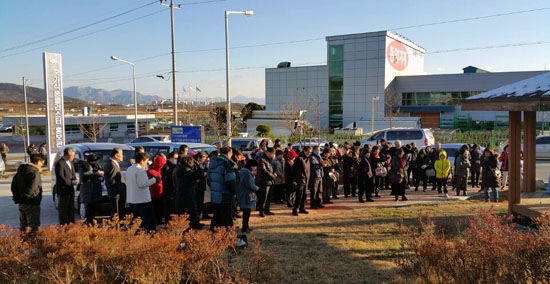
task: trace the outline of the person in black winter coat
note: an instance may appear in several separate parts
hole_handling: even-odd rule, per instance
[[[420,150],[420,151],[414,162],[415,166],[415,170],[413,173],[413,182],[415,187],[415,191],[418,191],[418,188],[421,182],[422,182],[423,187],[423,191],[426,192],[427,187],[427,183],[426,168],[427,170],[430,164],[430,159],[427,155],[425,151],[426,150]]]
[[[358,196],[358,200],[362,203],[366,201],[362,198],[365,196],[367,202],[371,202],[375,201],[372,198],[372,194],[374,190],[374,179],[373,181],[375,167],[374,169],[370,162],[370,151],[367,149],[361,153],[359,157],[358,174],[358,190],[359,188]]]
[[[162,195],[163,205],[164,210],[163,215],[164,223],[166,223],[171,219],[170,215],[175,213],[175,194],[173,172],[177,165],[178,156],[179,156],[178,152],[175,151],[168,153],[167,160],[165,164],[161,169],[161,176],[163,187]]]
[[[479,189],[480,185],[479,183],[481,172],[481,165],[482,153],[480,149],[480,145],[474,144],[470,153],[471,163],[470,171],[471,177],[471,184],[473,188],[478,187]]]
[[[11,189],[13,196],[13,201],[18,204],[20,215],[20,229],[22,232],[26,231],[29,226],[30,228],[30,234],[34,234],[38,229],[40,225],[40,206],[42,198],[42,184],[40,170],[43,165],[45,158],[40,154],[32,154],[30,157],[30,164],[23,164],[19,166],[15,175],[12,180]]]
[[[259,190],[257,192],[258,201],[257,205],[259,212],[260,217],[265,217],[265,215],[275,215],[270,210],[270,205],[272,198],[272,194],[273,194],[271,190],[275,180],[276,174],[273,167],[272,162],[275,156],[275,149],[272,147],[268,147],[259,160],[258,172],[256,178],[256,183],[259,187]]]
[[[80,199],[82,202],[81,206],[85,206],[85,222],[88,224],[93,224],[98,207],[102,199],[102,183],[104,180],[104,172],[99,163],[100,157],[96,154],[89,154],[85,160],[80,161],[80,174],[81,178],[80,191]]]
[[[189,214],[189,226],[193,229],[200,229],[202,228],[199,221],[199,212],[197,206],[197,202],[196,187],[199,185],[201,178],[204,178],[204,170],[196,167],[193,157],[188,156],[180,157],[180,161],[176,173],[176,180],[177,186],[175,190],[176,194],[175,202],[176,206],[176,214],[182,214],[186,213]]]

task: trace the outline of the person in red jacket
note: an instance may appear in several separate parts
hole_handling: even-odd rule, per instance
[[[155,217],[157,220],[157,224],[161,224],[164,214],[164,205],[162,197],[163,189],[161,170],[166,163],[166,156],[162,153],[160,153],[155,156],[151,165],[147,171],[147,174],[149,178],[155,177],[157,181],[152,185],[149,186],[153,207],[155,213]]]

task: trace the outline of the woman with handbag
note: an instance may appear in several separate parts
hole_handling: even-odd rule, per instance
[[[498,190],[499,184],[498,164],[497,157],[498,155],[494,153],[493,149],[489,148],[485,148],[481,162],[482,174],[482,185],[484,192],[485,202],[488,203],[492,199],[493,202],[498,202],[499,196]],[[492,198],[490,198],[489,193],[489,188],[491,188],[492,194]]]
[[[241,170],[240,173],[240,180],[239,184],[236,189],[237,202],[243,213],[242,220],[242,233],[248,233],[253,230],[249,226],[249,221],[251,213],[251,209],[256,208],[256,204],[257,200],[256,192],[258,191],[258,187],[255,183],[255,178],[257,171],[258,166],[258,162],[254,159],[249,159]]]
[[[392,188],[391,195],[395,195],[395,201],[398,201],[398,197],[401,196],[401,200],[404,201],[408,200],[405,194],[406,181],[405,174],[408,167],[408,163],[406,159],[404,159],[404,152],[402,148],[397,148],[395,154],[391,160],[391,168],[388,174],[389,180],[391,184],[391,190]]]

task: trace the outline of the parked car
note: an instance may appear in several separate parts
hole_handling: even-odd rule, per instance
[[[204,152],[204,151],[209,153],[218,149],[213,146],[208,144],[200,143],[175,142],[174,142],[142,142],[138,143],[128,143],[127,145],[134,147],[139,146],[144,147],[145,151],[149,153],[152,157],[158,153],[163,153],[166,155],[171,152],[175,151],[179,151],[180,146],[184,144],[188,146],[189,153],[194,152]]]
[[[131,141],[130,143],[139,143],[158,142],[169,142],[172,140],[171,139],[170,135],[166,134],[158,134],[154,135],[143,135],[136,138]]]
[[[539,159],[549,159],[550,157],[550,135],[538,135],[535,140],[536,144],[536,158]],[[504,149],[504,147],[508,145],[508,140],[506,141],[500,145],[499,149],[497,150],[500,155]],[[523,153],[523,143],[521,143],[521,150]]]
[[[2,124],[4,125],[0,125],[0,132],[13,132],[13,126],[11,125]]]
[[[309,146],[311,147],[319,145],[320,146],[320,150],[323,151],[325,147],[325,145],[330,142],[329,141],[321,139],[322,140],[314,139],[309,139],[309,138],[304,141],[300,142],[297,142],[292,145],[293,150],[299,153],[304,146]],[[336,148],[340,147],[336,143],[332,143],[335,148]]]
[[[55,163],[63,156],[63,152],[66,147],[73,147],[76,151],[74,161],[76,177],[80,182],[79,169],[79,165],[78,161],[85,160],[87,156],[93,153],[99,155],[99,163],[102,167],[109,162],[111,151],[115,148],[121,148],[123,151],[124,160],[119,163],[123,176],[125,176],[126,170],[130,165],[130,160],[134,154],[134,149],[130,146],[124,144],[110,143],[83,143],[79,144],[72,144],[64,146],[56,155],[54,159],[54,168],[52,168],[52,193],[56,209],[58,206],[59,198],[58,198],[55,187],[56,180],[55,171]],[[109,216],[111,212],[111,203],[109,199],[107,189],[104,183],[102,185],[102,199],[98,216],[104,215]],[[85,217],[85,205],[81,202],[79,194],[79,184],[75,188],[75,207],[81,219]]]
[[[372,146],[376,144],[382,138],[389,142],[393,142],[396,140],[400,140],[404,146],[405,145],[415,141],[417,147],[423,147],[432,145],[435,143],[435,139],[433,133],[431,129],[415,128],[404,128],[402,129],[389,129],[381,130],[376,132],[371,136],[367,138],[361,140],[361,145],[367,144]]]
[[[274,144],[273,144],[272,140],[268,138],[256,137],[245,138],[241,137],[234,137],[236,138],[231,138],[231,143],[232,147],[241,149],[245,155],[251,153],[253,147],[255,146],[259,147],[260,144],[263,139],[267,139],[268,143],[268,147],[273,147]],[[214,142],[212,145],[219,148],[220,146],[225,144],[225,140],[223,140],[220,145],[220,141]]]

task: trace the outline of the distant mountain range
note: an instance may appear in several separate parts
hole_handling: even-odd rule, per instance
[[[104,104],[134,104],[133,91],[121,90],[120,89],[111,91],[89,87],[68,87],[64,89],[64,97],[65,101],[73,101],[94,102]],[[0,101],[5,102],[24,102],[23,86],[9,83],[0,83]],[[45,102],[45,93],[44,89],[27,86],[27,100],[30,102]],[[236,96],[232,98],[232,102],[245,104],[252,102],[262,105],[266,103],[263,98]],[[147,95],[137,92],[137,98],[138,104],[150,104],[156,101],[160,101],[164,98],[154,95]],[[226,100],[225,98],[217,97],[209,99],[214,102],[222,102]]]

